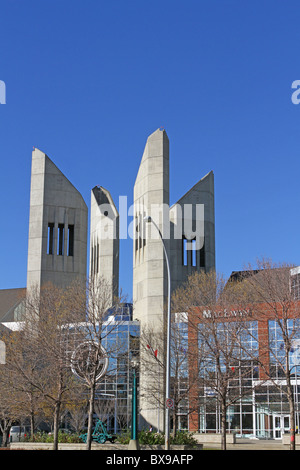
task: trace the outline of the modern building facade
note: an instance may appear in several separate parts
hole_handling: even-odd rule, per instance
[[[133,287],[133,319],[138,322],[142,334],[149,328],[160,335],[165,326],[165,307],[167,299],[168,281],[165,256],[162,242],[163,238],[170,266],[172,292],[185,281],[190,274],[198,270],[210,270],[215,268],[214,176],[212,171],[202,178],[174,204],[170,207],[169,140],[165,130],[159,128],[148,137],[140,164],[134,187]],[[101,186],[96,186],[91,190],[90,213],[90,223],[88,227],[88,208],[81,194],[45,153],[35,148],[32,153],[27,278],[27,291],[34,287],[40,288],[48,282],[64,287],[76,280],[87,281],[87,255],[89,257],[89,275],[95,282],[102,277],[109,283],[111,290],[111,307],[119,293],[119,213],[109,191]],[[143,426],[150,425],[161,430],[164,426],[164,404],[159,407],[146,397],[152,379],[143,368],[143,358],[141,354],[140,389],[140,413]],[[162,372],[157,379],[160,397],[164,395],[164,377]],[[22,311],[19,306],[10,320],[20,319]],[[151,217],[159,230],[151,223],[146,223],[145,216]],[[89,256],[88,250],[88,229],[90,229]],[[162,360],[164,346],[160,350]]]
[[[164,370],[154,361],[155,367],[149,370],[147,356],[154,353],[156,360],[164,362],[165,344],[160,341],[165,327],[168,281],[163,241],[169,262],[172,292],[182,285],[193,272],[215,270],[215,241],[214,176],[212,171],[203,177],[175,203],[170,206],[170,167],[169,140],[165,130],[159,128],[147,138],[134,187],[133,288],[133,306],[121,314],[110,334],[106,335],[104,347],[109,351],[112,344],[120,344],[120,350],[111,360],[107,375],[98,390],[98,399],[108,401],[107,409],[111,431],[130,425],[131,383],[132,359],[140,358],[139,397],[140,426],[162,430],[164,426]],[[88,209],[81,195],[44,152],[34,148],[32,155],[27,282],[27,289],[50,282],[65,287],[74,280],[86,281],[88,248]],[[254,361],[241,356],[241,362],[232,364],[231,390],[241,389],[240,397],[228,409],[226,420],[228,431],[235,431],[239,436],[277,439],[290,429],[289,407],[285,392],[286,383],[278,361],[282,352],[283,338],[278,323],[265,315],[261,318],[246,318],[248,331],[247,350],[258,354],[266,342],[272,343],[273,356],[268,356],[269,366],[273,372],[272,382],[264,377]],[[221,431],[220,403],[215,390],[201,379],[191,385],[191,379],[197,365],[190,361],[187,352],[191,344],[201,352],[201,337],[189,329],[188,323],[182,317],[176,325],[179,341],[176,353],[180,366],[171,379],[174,396],[181,397],[176,410],[179,428],[205,433]],[[111,287],[110,302],[112,307],[119,290],[119,213],[109,191],[101,186],[96,186],[91,190],[90,213],[89,273],[94,280],[105,278]],[[295,332],[289,358],[295,406],[296,427],[300,428],[300,374],[300,314],[288,319],[287,328],[293,328]],[[6,327],[21,319],[24,307],[22,300],[26,294],[26,288],[0,290],[0,320]],[[300,270],[298,266],[291,271],[290,285],[296,302],[300,299]],[[139,347],[137,338],[150,331],[153,342],[145,347]],[[154,383],[159,400],[153,400],[149,393]],[[211,375],[218,378],[212,361],[208,368]],[[239,280],[241,272],[233,272],[231,280]],[[103,328],[110,328],[108,321]],[[149,216],[154,223],[147,222]]]
[[[300,419],[300,309],[298,284],[299,266],[290,270],[289,287],[283,288],[282,280],[287,278],[274,273],[270,278],[269,293],[271,282],[278,283],[286,294],[289,290],[289,295],[282,294],[281,301],[256,302],[247,310],[237,311],[234,306],[222,314],[221,310],[210,323],[206,312],[200,308],[191,325],[188,320],[185,327],[188,332],[188,345],[190,351],[197,352],[197,356],[190,354],[188,362],[189,375],[188,404],[185,411],[188,418],[188,427],[190,431],[204,433],[216,433],[221,432],[222,413],[221,408],[220,383],[226,376],[227,394],[226,428],[228,432],[233,432],[239,437],[273,439],[282,439],[284,434],[291,432],[291,410],[288,395],[288,379],[291,383],[294,404],[295,428],[299,433]],[[239,279],[257,275],[259,271],[233,272],[231,279]],[[217,337],[220,348],[218,359],[222,366],[224,377],[221,376],[214,351],[214,337]],[[226,358],[224,354],[230,350],[230,354]],[[196,380],[192,380],[196,370]],[[198,324],[196,331],[194,321]]]

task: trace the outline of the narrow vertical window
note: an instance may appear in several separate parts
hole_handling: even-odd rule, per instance
[[[197,256],[196,243],[196,239],[192,240],[192,266],[196,267],[197,265]]]
[[[97,256],[98,258],[97,251],[97,245],[94,245],[94,259],[93,264],[94,270],[93,269],[94,276],[97,272]]]
[[[99,271],[99,243],[97,243],[97,251],[96,249],[97,254],[96,265],[96,271],[98,275]]]
[[[184,237],[182,240],[182,262],[184,266],[187,266],[188,264],[188,256],[187,243],[188,243],[186,239]]]
[[[74,254],[74,225],[68,225],[68,242],[67,248],[68,246],[67,255],[69,256],[73,256]]]
[[[92,245],[91,252],[91,275],[95,274],[94,273],[94,249]]]
[[[200,250],[200,267],[205,267],[205,243],[204,241],[203,246]]]
[[[58,224],[58,238],[57,251],[57,255],[63,255],[64,253],[64,224]]]
[[[139,231],[138,222],[138,218],[139,217],[135,216],[135,250],[137,251],[139,247],[138,244],[138,229]]]
[[[52,255],[53,253],[53,248],[54,236],[53,238],[54,232],[54,223],[48,223],[48,228],[47,245],[47,254]]]

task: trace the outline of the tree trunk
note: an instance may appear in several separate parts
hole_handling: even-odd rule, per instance
[[[59,425],[60,407],[61,403],[62,402],[58,401],[55,403],[54,420],[54,428],[53,432],[54,436],[53,446],[53,450],[58,450],[58,435]]]
[[[173,426],[172,435],[175,440],[175,438],[177,430],[177,419],[176,421],[177,414],[176,410],[177,406],[174,406],[173,413]]]
[[[34,412],[31,412],[30,415],[30,423],[31,435],[33,436],[35,429],[35,419]]]
[[[223,398],[221,401],[221,448],[222,450],[226,450],[226,406],[225,401]]]
[[[30,409],[30,421],[31,435],[33,436],[35,429],[35,419],[34,406],[34,402],[32,393],[29,393]]]
[[[11,420],[6,420],[5,418],[3,426],[1,426],[2,434],[3,434],[2,441],[2,447],[7,447],[9,443],[9,432],[11,425]]]
[[[293,391],[293,387],[291,383],[290,365],[289,360],[289,356],[290,350],[287,344],[286,346],[285,371],[286,375],[287,389],[287,397],[289,405],[290,419],[290,450],[296,450],[295,443],[295,408]]]
[[[94,410],[95,390],[95,384],[93,384],[90,389],[89,409],[88,414],[88,426],[87,435],[86,450],[91,450],[92,437],[93,417]]]
[[[293,388],[289,377],[288,376],[287,381],[287,393],[289,405],[290,417],[290,450],[296,450],[295,443],[295,409],[293,392]]]

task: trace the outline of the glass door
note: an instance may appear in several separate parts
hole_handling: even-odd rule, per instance
[[[290,429],[290,419],[289,415],[274,415],[273,418],[273,435],[274,439],[282,439],[284,433],[288,433]]]

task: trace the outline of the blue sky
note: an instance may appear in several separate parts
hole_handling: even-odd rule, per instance
[[[226,276],[262,256],[271,257],[274,261],[300,264],[299,241],[300,106],[291,103],[292,81],[300,79],[300,1],[256,0],[150,0],[2,0],[0,7],[0,79],[6,83],[6,105],[0,105],[1,209],[0,288],[23,287],[26,282],[31,152],[34,145],[45,152],[78,189],[89,207],[91,188],[98,184],[108,189],[117,203],[120,195],[126,195],[131,205],[134,183],[147,136],[162,125],[170,138],[170,203],[174,203],[193,185],[212,169],[215,175],[216,268]],[[121,241],[120,284],[131,297],[132,267],[132,240]]]

